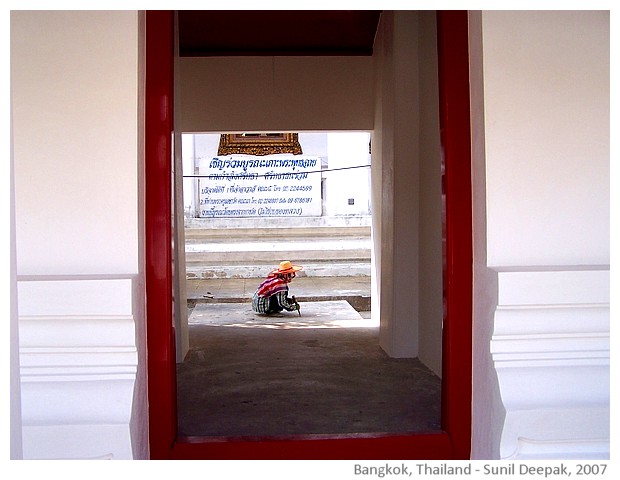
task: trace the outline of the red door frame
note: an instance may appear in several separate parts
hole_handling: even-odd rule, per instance
[[[152,459],[296,459],[300,460],[361,459],[466,459],[470,458],[471,436],[472,271],[473,261],[472,245],[471,172],[468,27],[467,11],[437,12],[441,139],[445,173],[444,184],[446,200],[446,270],[444,274],[444,286],[447,299],[443,330],[442,431],[421,434],[399,435],[362,435],[339,438],[324,436],[222,440],[177,438],[176,421],[176,374],[172,288],[172,189],[173,75],[174,13],[170,11],[148,11],[146,15],[145,168],[145,215],[147,350],[150,455]]]
[[[176,436],[176,367],[174,331],[172,321],[173,316],[172,283],[172,167],[171,163],[173,120],[174,37],[173,11],[148,11],[145,20],[145,228],[145,266],[147,355],[150,453],[152,459],[168,459]]]

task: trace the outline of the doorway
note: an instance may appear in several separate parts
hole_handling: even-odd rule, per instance
[[[296,153],[273,152],[243,135],[242,152],[252,151],[256,155],[232,154],[221,146],[230,142],[227,134],[183,134],[183,158],[184,172],[185,252],[189,315],[188,348],[177,360],[177,389],[178,435],[182,437],[276,437],[284,435],[330,435],[432,431],[440,428],[441,378],[416,358],[390,358],[379,346],[379,315],[371,315],[371,253],[373,249],[371,229],[370,133],[359,132],[299,132]],[[302,307],[298,312],[284,312],[270,317],[252,312],[250,301],[256,286],[285,258],[303,266],[289,288]],[[435,265],[437,303],[441,304],[441,258]],[[440,209],[436,209],[436,230],[440,230]],[[442,310],[435,312],[435,323],[441,323]],[[440,180],[438,167],[435,178],[437,193]],[[426,279],[427,296],[431,296],[430,280]],[[243,179],[236,168],[243,164]],[[291,206],[300,212],[287,213]]]
[[[165,239],[170,237],[170,196],[160,195],[170,180],[170,156],[157,147],[154,152],[149,146],[161,146],[160,140],[168,141],[173,124],[169,118],[162,122],[150,122],[151,114],[161,111],[161,105],[171,101],[172,48],[168,39],[172,38],[172,12],[148,12],[147,17],[147,213],[147,296],[150,300],[147,309],[149,336],[149,371],[164,375],[149,375],[149,390],[151,410],[151,450],[153,458],[358,458],[366,456],[386,458],[469,458],[469,404],[470,392],[471,318],[460,322],[458,316],[471,316],[471,224],[469,177],[469,127],[468,88],[463,81],[468,75],[467,48],[467,12],[438,13],[440,66],[440,86],[442,113],[442,142],[446,165],[445,180],[447,215],[446,228],[447,236],[446,289],[447,303],[443,334],[442,419],[441,430],[425,435],[366,435],[360,438],[337,438],[282,440],[273,441],[187,442],[175,441],[176,427],[173,416],[175,410],[174,335],[166,318],[171,309],[171,252]],[[148,34],[149,30],[158,32],[157,38]]]

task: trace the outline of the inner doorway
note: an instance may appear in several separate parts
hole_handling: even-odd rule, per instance
[[[273,155],[220,155],[222,142],[232,135],[216,134],[183,135],[184,178],[185,256],[189,314],[188,347],[177,361],[178,432],[181,437],[212,436],[279,436],[283,435],[396,433],[436,430],[440,427],[441,379],[417,358],[390,358],[379,346],[379,309],[371,315],[372,254],[370,188],[370,134],[362,132],[302,132],[295,135],[300,148],[289,158],[277,152]],[[291,292],[300,300],[302,315],[284,313],[270,318],[252,313],[249,301],[255,288],[283,258],[305,266],[291,285]],[[300,216],[258,213],[258,208],[303,205],[309,213]],[[438,310],[430,321],[441,323],[443,312]],[[435,275],[441,285],[441,262],[437,262]],[[264,173],[256,166],[260,163],[271,166]],[[287,165],[278,174],[273,171],[285,161]],[[440,306],[441,288],[435,291]],[[177,353],[182,348],[177,340]]]

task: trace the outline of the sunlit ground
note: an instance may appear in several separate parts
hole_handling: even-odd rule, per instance
[[[203,325],[229,327],[276,329],[330,329],[353,328],[375,328],[379,326],[378,322],[370,318],[369,312],[359,313],[345,301],[339,301],[311,302],[301,303],[300,315],[296,312],[283,312],[279,314],[269,315],[257,314],[251,310],[251,303],[240,303],[200,304],[195,307],[189,319],[189,325]]]

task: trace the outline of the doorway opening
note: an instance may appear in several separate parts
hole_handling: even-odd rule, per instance
[[[298,148],[295,152],[243,150],[237,155],[221,147],[233,134],[213,133],[183,134],[181,144],[183,191],[176,201],[183,201],[185,274],[177,278],[184,283],[187,300],[186,323],[177,326],[177,404],[178,434],[182,437],[243,437],[421,432],[439,430],[441,418],[441,378],[418,358],[390,358],[380,346],[380,313],[377,305],[377,291],[372,233],[371,176],[371,134],[366,132],[331,132],[295,132]],[[252,312],[252,295],[260,283],[285,259],[303,267],[288,287],[301,309],[269,316]],[[244,135],[245,146],[260,144],[269,135]],[[431,322],[442,323],[441,310]]]
[[[331,436],[319,439],[241,439],[218,441],[184,439],[178,436],[176,416],[175,332],[170,323],[173,304],[171,230],[171,144],[173,83],[173,12],[155,11],[146,14],[145,171],[145,261],[145,279],[147,296],[149,429],[151,459],[373,459],[469,459],[471,440],[471,358],[472,311],[471,152],[469,97],[468,33],[467,12],[437,12],[437,31],[442,157],[446,163],[442,185],[445,189],[446,215],[445,316],[443,320],[441,430],[409,435],[364,435],[355,437]]]

